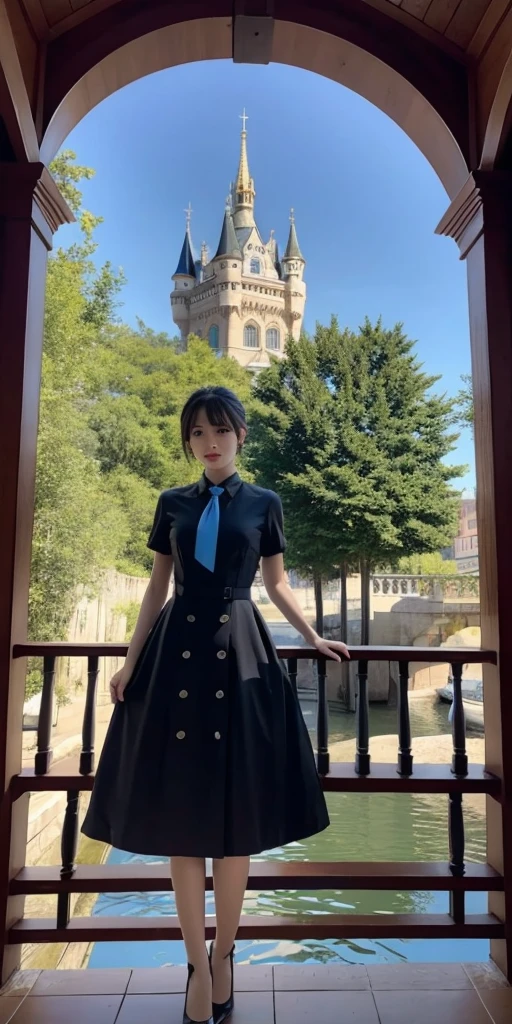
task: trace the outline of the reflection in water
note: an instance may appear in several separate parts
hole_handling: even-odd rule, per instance
[[[360,794],[327,794],[331,825],[324,833],[252,859],[385,861],[448,860],[447,796]],[[311,963],[347,962],[360,963],[407,960],[422,961],[450,961],[488,959],[489,943],[485,940],[395,940],[307,939],[300,941],[260,941],[242,940],[237,943],[237,961],[252,964],[284,962]],[[350,914],[443,913],[448,910],[448,893],[425,892],[339,890],[307,892],[287,890],[249,892],[244,903],[244,913],[272,915]],[[155,966],[187,962],[182,942],[168,941],[130,943],[95,943],[88,966]],[[93,913],[103,915],[167,916],[175,914],[174,894],[166,892],[99,894]],[[448,732],[447,708],[429,698],[411,701],[411,721],[413,736],[432,735]],[[485,831],[484,798],[472,797],[465,808],[466,860],[485,863]],[[370,710],[370,735],[396,732],[396,710],[376,706]],[[352,738],[355,726],[355,716],[330,712],[330,736],[332,741]],[[112,849],[108,863],[157,863],[164,858],[139,856]],[[486,912],[486,893],[469,893],[466,898],[468,914]],[[303,709],[309,728],[314,729],[315,707],[306,702]],[[206,894],[206,914],[214,914],[213,893]]]

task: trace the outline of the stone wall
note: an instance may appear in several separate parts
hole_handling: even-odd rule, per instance
[[[138,578],[122,574],[112,570],[105,575],[101,588],[96,596],[91,596],[83,591],[80,595],[69,625],[67,640],[82,643],[123,641],[126,639],[127,621],[135,607],[140,605],[148,585],[149,578]],[[85,658],[59,659],[59,680],[66,683],[71,694],[86,684],[87,663]],[[98,686],[98,703],[109,702],[108,683],[112,675],[122,663],[122,658],[100,658],[100,672]]]

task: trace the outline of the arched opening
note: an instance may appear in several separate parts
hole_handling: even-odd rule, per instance
[[[458,132],[457,115],[450,105],[458,99],[462,85],[453,69],[444,69],[442,61],[438,61],[438,73],[450,77],[451,92],[442,99],[446,104],[446,123],[434,105],[434,95],[439,100],[439,85],[428,74],[424,78],[406,61],[402,73],[382,61],[378,41],[371,31],[364,39],[367,48],[350,41],[350,25],[343,23],[346,38],[298,22],[293,24],[275,19],[271,61],[303,68],[332,79],[360,94],[386,113],[402,127],[430,162],[452,198],[460,190],[467,176],[467,163],[461,147],[465,143],[463,130]],[[231,26],[224,18],[198,18],[197,20],[162,26],[137,37],[140,27],[136,21],[123,27],[124,36],[135,35],[126,44],[116,48],[115,34],[98,41],[93,51],[85,52],[82,73],[78,80],[73,62],[67,64],[64,55],[53,85],[48,91],[44,135],[41,147],[41,157],[46,164],[52,159],[71,130],[85,114],[108,95],[132,81],[158,70],[187,62],[230,57],[232,45]],[[432,84],[432,99],[427,98]],[[401,65],[400,54],[397,50],[397,60]]]
[[[280,349],[281,345],[279,328],[275,326],[271,326],[266,331],[266,347],[267,349],[276,351]]]
[[[467,82],[464,70],[458,72],[442,54],[415,60],[420,52],[398,43],[393,52],[377,31],[372,39],[358,24],[356,33],[344,18],[345,39],[323,11],[310,15],[300,6],[296,22],[276,21],[273,60],[297,65],[343,82],[387,112],[403,128],[429,160],[454,203],[445,222],[446,231],[461,241],[463,256],[470,252],[469,268],[475,369],[479,372],[476,398],[480,477],[480,519],[488,530],[485,643],[494,650],[503,642],[510,619],[506,586],[508,521],[511,506],[509,460],[500,448],[510,420],[510,300],[507,296],[509,276],[509,208],[505,194],[494,189],[494,180],[478,177],[461,193],[467,178],[471,130],[467,116]],[[50,46],[46,66],[45,110],[40,116],[46,128],[42,149],[43,159],[50,161],[73,125],[95,104],[119,87],[153,70],[186,61],[231,56],[231,25],[221,17],[169,26],[144,22],[145,10],[132,19],[127,18],[122,33],[104,32],[93,38],[84,33],[84,47]],[[10,312],[15,353],[27,346],[29,377],[15,360],[9,368],[13,395],[9,400],[4,436],[12,429],[8,454],[9,492],[5,514],[9,551],[6,578],[9,587],[15,550],[20,552],[27,540],[27,512],[21,509],[16,549],[13,525],[18,491],[22,497],[33,492],[34,396],[37,392],[37,378],[38,344],[27,340],[21,307],[28,293],[28,270],[31,258],[31,288],[37,276],[41,290],[44,257],[25,252],[21,245],[15,250],[19,265],[13,269],[27,272],[20,286],[21,275],[7,275],[5,282],[12,291],[14,312]],[[512,775],[510,756],[502,753],[500,712],[507,706],[496,670],[492,668],[497,686],[488,693],[492,703],[495,740],[486,765],[500,777]],[[511,810],[504,803],[493,819],[490,862],[499,865],[503,850],[500,831]],[[15,636],[23,633],[26,564],[17,565]],[[41,316],[41,302],[31,309],[32,321]],[[485,232],[481,207],[486,206]],[[48,214],[54,227],[59,219]],[[11,750],[7,762],[16,763]]]
[[[208,331],[208,341],[211,348],[215,350],[219,348],[219,328],[217,324],[212,324]]]
[[[243,341],[244,347],[255,349],[259,347],[259,328],[257,324],[253,322],[251,322],[244,325],[243,336]]]

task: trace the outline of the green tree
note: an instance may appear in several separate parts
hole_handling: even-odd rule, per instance
[[[326,511],[328,499],[325,476],[335,456],[336,439],[333,399],[329,389],[319,373],[317,347],[304,335],[298,341],[288,340],[285,360],[272,362],[271,366],[260,374],[255,383],[248,444],[249,464],[258,482],[279,491],[285,512],[287,541],[286,564],[304,575],[312,577],[314,583],[317,631],[323,632],[322,584],[336,574],[336,567],[345,562],[349,554],[343,546],[344,537]]]
[[[94,455],[96,440],[87,422],[86,409],[93,383],[94,351],[98,333],[106,324],[106,315],[89,315],[97,303],[94,291],[95,273],[89,259],[94,246],[92,239],[92,215],[81,215],[81,197],[76,183],[93,173],[70,164],[71,154],[63,152],[51,168],[76,213],[84,231],[84,242],[68,250],[58,249],[49,260],[47,281],[35,496],[35,507],[29,603],[29,638],[39,640],[64,639],[78,584],[93,586],[102,569],[113,564],[128,530],[121,507],[117,508],[104,486],[99,465]],[[112,300],[121,282],[108,267],[96,274],[96,280],[103,279],[105,293],[108,278]],[[41,685],[40,677],[31,673],[32,692]]]
[[[416,552],[434,551],[450,542],[456,529],[459,495],[449,487],[449,481],[460,474],[461,467],[448,466],[442,461],[453,447],[457,436],[451,430],[455,416],[455,402],[430,391],[440,378],[425,374],[416,360],[413,343],[404,334],[400,324],[387,331],[379,320],[374,326],[367,319],[358,334],[340,330],[334,317],[327,327],[318,325],[314,338],[289,343],[285,360],[261,374],[255,390],[262,404],[254,463],[268,484],[280,490],[288,506],[288,534],[291,526],[290,558],[295,562],[310,540],[313,550],[324,544],[331,564],[343,571],[357,563],[361,574],[362,643],[368,643],[370,574],[375,568]]]
[[[462,374],[461,379],[464,386],[458,393],[457,398],[459,413],[459,422],[461,426],[470,428],[472,436],[474,431],[474,405],[472,379],[471,374]]]
[[[450,576],[457,573],[457,565],[455,561],[451,559],[444,559],[440,552],[421,553],[404,557],[399,560],[395,571],[409,575],[442,576],[446,575]]]
[[[461,475],[464,467],[447,465],[444,460],[454,446],[458,435],[452,429],[456,419],[456,401],[433,391],[441,378],[424,372],[414,353],[414,342],[405,336],[401,323],[385,330],[380,319],[373,325],[367,318],[358,333],[344,332],[340,339],[341,361],[331,367],[331,381],[338,408],[339,440],[337,463],[343,470],[349,464],[363,485],[358,497],[364,499],[355,524],[353,550],[358,550],[361,579],[362,643],[369,643],[369,601],[371,572],[380,565],[417,552],[436,551],[450,543],[456,531],[460,495],[450,485],[451,480]]]
[[[251,398],[251,376],[234,359],[217,357],[206,341],[190,336],[186,352],[179,354],[177,344],[165,334],[156,334],[139,320],[137,331],[122,325],[114,325],[103,332],[95,352],[95,368],[100,384],[88,410],[88,423],[95,439],[95,451],[106,486],[120,504],[129,527],[129,534],[116,560],[116,567],[121,571],[136,574],[149,572],[153,556],[145,547],[159,490],[195,481],[200,471],[197,463],[187,461],[181,445],[180,420],[181,409],[190,393],[197,388],[209,384],[223,384],[233,389],[245,403]]]

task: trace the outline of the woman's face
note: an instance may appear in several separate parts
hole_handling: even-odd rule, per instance
[[[200,409],[193,422],[189,442],[194,457],[208,469],[218,472],[232,468],[237,453],[238,443],[244,440],[246,431],[242,429],[238,438],[233,427],[227,425],[215,426],[209,423],[204,409]]]

